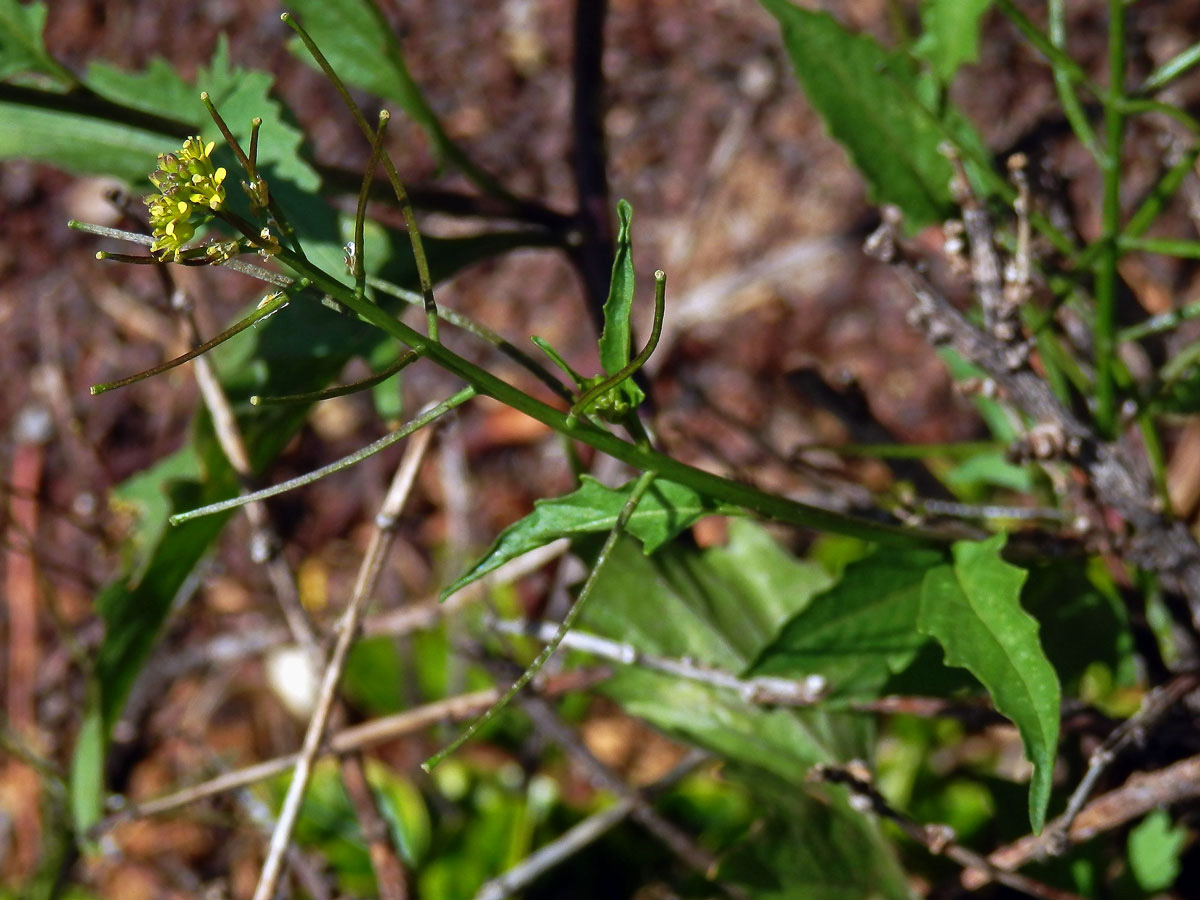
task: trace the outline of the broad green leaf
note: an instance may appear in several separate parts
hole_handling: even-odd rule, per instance
[[[1058,678],[1039,641],[1037,621],[1020,607],[1020,593],[1027,573],[1000,558],[1006,536],[999,535],[982,542],[959,541],[953,546],[954,564],[936,567],[927,572],[922,589],[918,628],[941,644],[947,664],[967,668],[987,689],[997,710],[1016,724],[1034,770],[1029,796],[1030,821],[1035,832],[1040,832],[1048,805],[1058,736],[1061,697]]]
[[[934,74],[943,85],[949,83],[961,65],[978,61],[982,18],[991,6],[992,0],[924,0],[921,11],[923,34],[913,49],[916,54],[929,61]]]
[[[809,101],[824,120],[833,137],[842,144],[867,182],[872,202],[894,204],[904,212],[907,224],[914,229],[946,219],[952,208],[949,184],[952,172],[949,163],[937,150],[943,137],[933,116],[917,99],[917,74],[909,61],[884,49],[869,36],[850,33],[826,13],[799,8],[786,0],[759,0],[779,22],[786,48]]]
[[[1129,833],[1127,848],[1130,868],[1135,879],[1142,890],[1149,892],[1165,891],[1175,882],[1181,871],[1181,854],[1188,841],[1188,830],[1181,826],[1174,825],[1168,812],[1161,808],[1153,811]]]
[[[0,81],[14,74],[33,71],[61,78],[64,73],[62,69],[46,52],[42,38],[47,13],[46,6],[42,2],[22,3],[17,0],[0,0]]]
[[[819,797],[760,777],[747,778],[735,769],[730,777],[749,782],[766,819],[721,861],[718,880],[741,887],[757,900],[910,900],[915,896],[888,840],[881,834],[875,820],[851,808],[844,789],[828,786],[821,789]]]
[[[11,100],[0,91],[0,119],[4,123],[0,130],[0,160],[22,158],[48,163],[71,173],[82,175],[102,174],[114,176],[132,184],[144,181],[154,167],[156,155],[179,146],[180,138],[78,112],[62,110]],[[57,95],[41,93],[41,98],[48,103]],[[38,95],[28,92],[31,101]]]
[[[880,548],[866,558],[848,565],[840,581],[795,614],[776,637],[760,653],[749,671],[753,674],[802,678],[813,673],[823,675],[829,682],[832,696],[873,695],[887,679],[910,663],[927,637],[917,629],[923,579],[930,569],[945,562],[942,554],[931,551]]]
[[[514,558],[563,537],[610,532],[627,500],[633,481],[618,489],[609,488],[585,474],[578,490],[561,497],[537,501],[533,512],[504,530],[480,560],[441,594],[446,597]],[[643,497],[626,527],[627,532],[642,541],[646,554],[651,553],[702,517],[718,511],[716,504],[686,487],[658,478]]]
[[[207,124],[209,132],[216,130],[199,99],[200,90],[209,90],[208,81],[200,75],[194,84],[184,80],[173,66],[164,59],[156,57],[150,60],[144,71],[128,71],[99,60],[89,63],[85,78],[88,88],[107,100],[153,115],[188,124]],[[216,55],[227,55],[227,43],[223,35],[218,44]]]
[[[640,652],[688,659],[739,674],[795,610],[805,607],[814,595],[829,586],[829,576],[821,567],[794,559],[772,542],[759,525],[744,520],[732,520],[728,546],[699,550],[676,540],[649,557],[637,551],[634,541],[621,541],[596,581],[581,627],[628,644]],[[732,692],[632,667],[621,668],[602,688],[630,713],[725,756],[799,784],[811,764],[861,757],[868,751],[871,723],[864,717],[818,710],[768,709],[748,703]]]

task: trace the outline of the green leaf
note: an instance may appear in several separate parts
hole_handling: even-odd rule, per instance
[[[598,577],[583,617],[585,629],[628,644],[640,652],[690,660],[735,674],[741,672],[795,611],[806,606],[815,594],[828,587],[831,578],[820,566],[797,560],[777,546],[759,525],[743,520],[731,520],[728,546],[699,550],[676,540],[649,557],[637,551],[634,541],[621,541]],[[799,784],[812,764],[857,758],[867,754],[872,723],[865,717],[816,709],[769,709],[751,704],[733,692],[633,667],[620,668],[602,689],[632,714],[729,758]]]
[[[23,4],[15,0],[0,0],[0,81],[14,74],[33,71],[61,78],[64,73],[61,67],[46,52],[42,38],[47,13],[46,6],[40,2]]]
[[[180,144],[179,138],[154,131],[106,120],[83,112],[56,109],[5,98],[0,100],[0,119],[5,123],[0,130],[0,159],[24,158],[52,164],[61,169],[80,175],[101,174],[112,175],[132,184],[144,180],[153,168],[156,155]],[[45,94],[45,101],[51,102],[56,95]]]
[[[400,422],[403,415],[403,372],[397,373],[372,387],[371,392],[373,404],[378,416],[386,422]],[[369,361],[372,370],[377,373],[394,364],[405,350],[400,344],[392,342],[385,342],[378,345],[377,349],[371,354]]]
[[[610,488],[585,474],[578,490],[561,497],[536,501],[534,512],[504,529],[481,559],[457,580],[441,592],[444,598],[514,558],[560,538],[608,532],[612,529],[633,485],[632,481],[618,489]],[[717,505],[691,489],[663,479],[657,479],[640,501],[625,530],[643,543],[645,553],[651,553],[699,519],[719,510]]]
[[[1139,886],[1146,892],[1159,892],[1170,888],[1180,874],[1181,868],[1180,858],[1184,847],[1188,840],[1187,828],[1173,825],[1170,815],[1163,809],[1155,809],[1129,833],[1127,849],[1131,872]]]
[[[635,277],[632,258],[631,231],[632,206],[623,199],[618,202],[619,227],[609,293],[603,308],[604,326],[598,344],[602,368],[606,374],[613,375],[622,370],[630,361],[632,354],[632,335],[631,316],[635,290]],[[631,410],[644,402],[645,394],[632,379],[625,379],[612,389],[617,395],[602,401],[611,406],[622,405]]]
[[[992,0],[925,0],[921,11],[924,32],[914,48],[915,53],[929,62],[933,72],[942,84],[949,84],[960,65],[978,62],[982,18],[991,6]]]
[[[1059,681],[1039,642],[1037,621],[1022,609],[1019,596],[1027,573],[1000,558],[1006,536],[998,535],[983,542],[960,541],[953,545],[954,563],[929,570],[923,583],[918,627],[941,644],[947,664],[967,668],[987,689],[997,710],[1014,722],[1020,732],[1027,756],[1034,766],[1029,796],[1030,819],[1034,832],[1040,832],[1045,818],[1057,745],[1061,699]]]
[[[934,116],[917,99],[917,76],[911,63],[883,48],[868,36],[851,34],[827,14],[802,9],[785,0],[759,0],[779,22],[787,50],[810,103],[823,118],[833,137],[843,145],[868,184],[872,203],[897,205],[904,212],[908,226],[914,229],[946,219],[953,207],[949,187],[952,171],[948,162],[937,150],[943,138]]]
[[[432,826],[428,809],[421,793],[412,782],[404,778],[377,760],[369,760],[367,764],[367,777],[380,805],[381,811],[388,823],[393,843],[407,865],[414,867],[420,864],[428,853],[432,839]]]
[[[882,548],[847,567],[840,581],[791,618],[776,638],[765,646],[750,669],[751,674],[802,678],[813,673],[827,677],[833,697],[874,695],[890,676],[908,665],[928,638],[916,629],[921,601],[921,585],[928,570],[945,562],[943,554],[931,551]]]
[[[875,821],[850,807],[844,789],[826,786],[817,797],[762,778],[745,778],[734,769],[733,777],[751,783],[760,807],[768,813],[753,833],[722,860],[718,874],[719,881],[740,886],[757,900],[910,900],[915,896],[890,844],[882,835]]]
[[[624,368],[631,358],[631,326],[630,321],[635,289],[635,277],[632,258],[631,233],[632,206],[623,199],[618,202],[619,227],[616,242],[616,253],[612,270],[609,293],[603,308],[604,326],[599,342],[600,362],[605,373],[612,375]]]

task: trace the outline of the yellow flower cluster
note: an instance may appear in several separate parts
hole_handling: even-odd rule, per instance
[[[158,168],[149,178],[161,192],[146,199],[155,240],[150,250],[161,259],[178,261],[185,244],[194,236],[197,227],[225,203],[225,191],[223,185],[227,173],[225,167],[214,167],[211,157],[215,142],[203,143],[199,137],[188,137],[178,154],[163,154],[158,157]]]

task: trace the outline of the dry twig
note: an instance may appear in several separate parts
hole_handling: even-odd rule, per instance
[[[1157,808],[1200,797],[1200,756],[1193,756],[1152,772],[1135,774],[1121,787],[1102,795],[1086,805],[1075,817],[1068,828],[1063,829],[1061,817],[1050,822],[1041,836],[1029,835],[988,855],[986,866],[975,867],[963,873],[963,884],[971,890],[990,879],[993,872],[1010,873],[1030,862],[1043,858],[1047,853],[1046,835],[1056,831],[1063,831],[1069,844],[1076,845],[1134,820]]]
[[[1194,623],[1200,626],[1200,547],[1185,525],[1164,515],[1146,483],[1142,467],[1125,446],[1100,440],[1096,433],[1059,402],[1047,382],[1029,367],[1021,355],[1013,355],[1013,345],[1000,341],[971,324],[929,280],[918,265],[904,254],[897,242],[898,213],[888,209],[884,222],[866,243],[867,254],[892,265],[916,297],[913,322],[924,331],[933,345],[948,345],[969,362],[983,369],[995,382],[1008,402],[1055,437],[1053,442],[1062,456],[1079,465],[1087,474],[1098,501],[1120,513],[1130,528],[1127,559],[1164,577],[1188,598]]]
[[[336,697],[337,689],[350,648],[356,638],[366,601],[372,591],[386,558],[386,552],[391,544],[394,523],[409,494],[420,462],[428,446],[431,432],[426,430],[415,435],[396,473],[377,518],[379,526],[374,532],[358,573],[350,601],[340,623],[338,637],[325,669],[315,706],[268,851],[254,895],[254,900],[272,900],[277,887],[286,850],[298,817],[302,800],[324,737],[325,728]]]
[[[816,765],[809,773],[809,780],[843,785],[851,791],[852,804],[863,811],[869,811],[896,824],[908,837],[924,846],[931,854],[942,855],[969,870],[976,869],[985,871],[991,879],[1040,900],[1083,900],[1078,895],[1051,887],[1024,876],[1001,870],[984,857],[956,843],[953,830],[947,825],[923,825],[891,807],[873,785],[869,772],[862,763],[852,763],[845,766]]]

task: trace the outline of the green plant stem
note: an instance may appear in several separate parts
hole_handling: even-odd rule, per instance
[[[1013,0],[996,0],[996,5],[1007,18],[1012,22],[1033,47],[1046,57],[1047,61],[1067,75],[1073,82],[1081,85],[1097,99],[1103,99],[1104,93],[1102,89],[1088,78],[1082,67],[1059,47],[1045,34],[1018,8]]]
[[[377,127],[371,140],[371,152],[357,200],[354,224],[354,250],[353,271],[356,295],[360,298],[364,298],[366,282],[364,237],[365,217],[370,188],[374,175],[379,163],[390,115],[387,110],[381,110],[378,115]]]
[[[1049,40],[1058,53],[1049,58],[1056,90],[1065,115],[1074,133],[1095,160],[1102,161],[1103,154],[1093,129],[1088,121],[1075,89],[1074,69],[1065,67],[1061,61],[1071,58],[1065,54],[1066,37],[1064,0],[1049,0],[1048,8]]]
[[[1117,282],[1118,278],[1117,268],[1121,250],[1118,244],[1121,222],[1120,198],[1121,160],[1124,132],[1124,115],[1117,101],[1123,96],[1125,72],[1125,29],[1123,0],[1108,0],[1109,20],[1109,84],[1104,118],[1105,152],[1101,165],[1103,180],[1102,215],[1102,248],[1096,272],[1096,311],[1093,334],[1096,361],[1095,414],[1096,426],[1103,436],[1111,438],[1116,430],[1115,351]]]
[[[1165,205],[1177,192],[1183,181],[1192,170],[1200,153],[1200,142],[1191,146],[1171,167],[1160,179],[1143,202],[1130,218],[1125,227],[1121,236],[1122,240],[1141,237],[1158,217]]]
[[[427,773],[473,737],[476,732],[507,706],[512,699],[537,675],[557,649],[582,612],[602,571],[634,511],[657,476],[654,471],[645,471],[636,480],[625,503],[607,537],[575,602],[564,617],[557,630],[528,667],[499,700],[477,719],[449,745],[421,764]]]
[[[568,403],[573,402],[574,396],[558,379],[535,359],[494,331],[453,309],[439,306],[437,315],[443,320],[483,341],[487,342],[537,378],[559,397]],[[379,278],[367,275],[367,284],[374,289],[412,305],[421,305],[423,301],[421,295]]]
[[[1200,242],[1196,241],[1166,238],[1126,237],[1122,236],[1117,239],[1118,248],[1125,251],[1141,251],[1189,259],[1200,259]]]
[[[276,258],[296,273],[358,314],[363,320],[379,328],[474,387],[480,393],[493,398],[571,438],[582,442],[641,471],[656,471],[663,478],[683,484],[707,496],[787,524],[900,546],[942,546],[950,540],[944,536],[911,528],[879,523],[803,504],[691,466],[644,446],[639,446],[583,420],[568,424],[566,414],[527,394],[401,322],[375,304],[355,298],[353,291],[306,260],[297,259],[284,249]]]
[[[359,392],[379,384],[396,374],[421,357],[417,352],[410,350],[404,352],[395,362],[367,378],[348,384],[311,392],[270,397],[254,395],[248,399],[252,406],[276,405],[318,402]]]
[[[1136,341],[1149,336],[1174,329],[1184,322],[1200,316],[1200,301],[1192,301],[1181,308],[1149,318],[1142,322],[1119,331],[1117,335],[1118,341]]]
[[[1183,74],[1200,62],[1200,41],[1190,46],[1154,70],[1143,82],[1137,90],[1137,94],[1146,94],[1160,89],[1176,78]]]
[[[1006,17],[1010,19],[1026,39],[1044,56],[1057,73],[1062,72],[1074,83],[1082,87],[1105,107],[1114,105],[1124,114],[1160,113],[1169,116],[1182,124],[1193,133],[1198,133],[1200,123],[1181,108],[1159,101],[1130,97],[1123,92],[1116,97],[1088,78],[1082,67],[1059,47],[1017,8],[1013,0],[996,0],[996,4]],[[1109,4],[1110,16],[1114,6],[1120,0],[1114,0]],[[1122,20],[1121,27],[1121,38],[1124,43],[1124,24]],[[1064,101],[1064,112],[1071,116]]]
[[[246,173],[250,184],[257,191],[262,181],[256,172],[257,158],[257,140],[258,126],[251,122],[252,156],[247,156],[225,121],[213,103],[207,91],[203,91],[199,97],[229,147]],[[267,198],[267,207],[295,253],[303,258],[305,254],[295,233],[275,201],[268,193]],[[252,196],[251,205],[257,215],[261,211]],[[260,126],[262,119],[257,119]]]
[[[335,462],[279,484],[267,488],[171,516],[169,520],[173,526],[196,518],[219,513],[280,494],[311,483],[350,466],[388,447],[434,421],[441,416],[472,398],[478,392],[472,387],[468,386],[415,418],[397,430]]]
[[[170,370],[203,354],[274,313],[290,302],[290,297],[284,293],[279,295],[258,307],[255,311],[216,336],[187,352],[175,358],[143,372],[115,381],[91,386],[90,393],[94,396],[141,381]]]
[[[655,308],[651,335],[641,352],[621,369],[586,391],[573,403],[568,416],[568,421],[573,423],[595,400],[614,387],[634,375],[648,360],[657,346],[661,335],[665,309],[665,290],[666,274],[658,269],[655,273]]]
[[[1004,445],[995,441],[969,441],[963,442],[932,444],[810,444],[798,446],[790,451],[792,456],[802,453],[823,452],[841,456],[883,459],[920,460],[941,458],[956,459],[967,459],[983,453],[993,453],[1005,449]]]
[[[413,252],[426,314],[427,332],[431,341],[438,341],[438,317],[428,262],[412,204],[394,163],[385,151],[382,158],[388,178],[405,221]],[[371,142],[374,134],[343,82],[311,37],[293,16],[285,12],[280,18],[294,30],[316,62],[333,85],[364,136]]]
[[[1163,509],[1169,511],[1172,507],[1165,452],[1154,417],[1146,411],[1140,411],[1137,417],[1137,423],[1142,437],[1148,463],[1150,467],[1152,479]]]
[[[1194,136],[1200,134],[1200,121],[1189,114],[1182,108],[1166,102],[1149,99],[1138,99],[1124,96],[1114,101],[1122,113],[1128,115],[1160,114],[1172,119],[1182,126]]]

